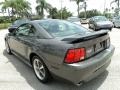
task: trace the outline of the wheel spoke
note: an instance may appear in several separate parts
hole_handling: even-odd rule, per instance
[[[39,68],[40,70],[44,69],[43,65],[42,64]]]
[[[35,69],[39,70],[40,69],[36,66],[35,65]]]
[[[39,70],[40,76],[41,74],[43,78],[45,75],[44,71],[43,70]]]
[[[37,66],[39,69],[39,61],[37,59]]]
[[[44,67],[42,63],[42,62],[37,59],[35,59],[34,62],[34,67],[36,74],[40,79],[44,79],[45,75],[45,72]]]

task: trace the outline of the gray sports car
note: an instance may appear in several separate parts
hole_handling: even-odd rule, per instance
[[[110,64],[111,58],[114,52],[114,48],[115,47],[110,44],[110,38],[108,32],[109,31],[97,31],[99,32],[90,31],[83,27],[79,25],[62,20],[54,20],[50,19],[52,20],[39,20],[31,21],[21,25],[15,30],[11,31],[7,34],[5,38],[6,50],[9,54],[14,54],[20,57],[25,62],[29,63],[33,68],[36,76],[40,81],[44,83],[54,76],[60,77],[64,79],[62,80],[67,80],[77,85],[79,85],[84,82],[88,81],[94,78],[103,72],[108,66]]]
[[[96,16],[92,17],[89,21],[89,28],[91,28],[95,31],[99,30],[104,29],[112,30],[113,26],[113,23],[110,21],[104,16]]]

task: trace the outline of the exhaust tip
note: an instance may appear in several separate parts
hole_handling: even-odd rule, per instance
[[[75,85],[77,86],[81,86],[83,83],[83,81],[81,81],[77,84]]]

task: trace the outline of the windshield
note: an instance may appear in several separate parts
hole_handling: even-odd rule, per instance
[[[108,19],[106,17],[102,16],[96,16],[98,17],[94,17],[94,20],[97,22],[104,21],[108,21]]]
[[[65,21],[56,20],[54,21],[40,21],[39,24],[41,26],[50,34],[55,37],[61,37],[68,36],[76,34],[85,34],[88,30],[85,28],[81,26],[77,25],[76,24]]]

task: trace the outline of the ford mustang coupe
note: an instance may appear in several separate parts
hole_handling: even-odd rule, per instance
[[[37,20],[28,22],[21,25],[16,29],[14,30],[9,30],[9,33],[6,35],[5,40],[6,50],[8,54],[14,54],[22,58],[23,61],[27,62],[33,67],[36,77],[43,83],[45,83],[50,80],[51,77],[56,76],[68,81],[69,81],[77,85],[79,85],[84,82],[88,81],[94,78],[100,74],[105,71],[105,70],[111,62],[111,58],[114,52],[114,46],[110,44],[110,38],[108,32],[109,31],[100,31],[94,32],[96,31],[90,31],[83,27],[79,25],[69,22],[62,20],[56,20],[58,19],[52,20]]]

